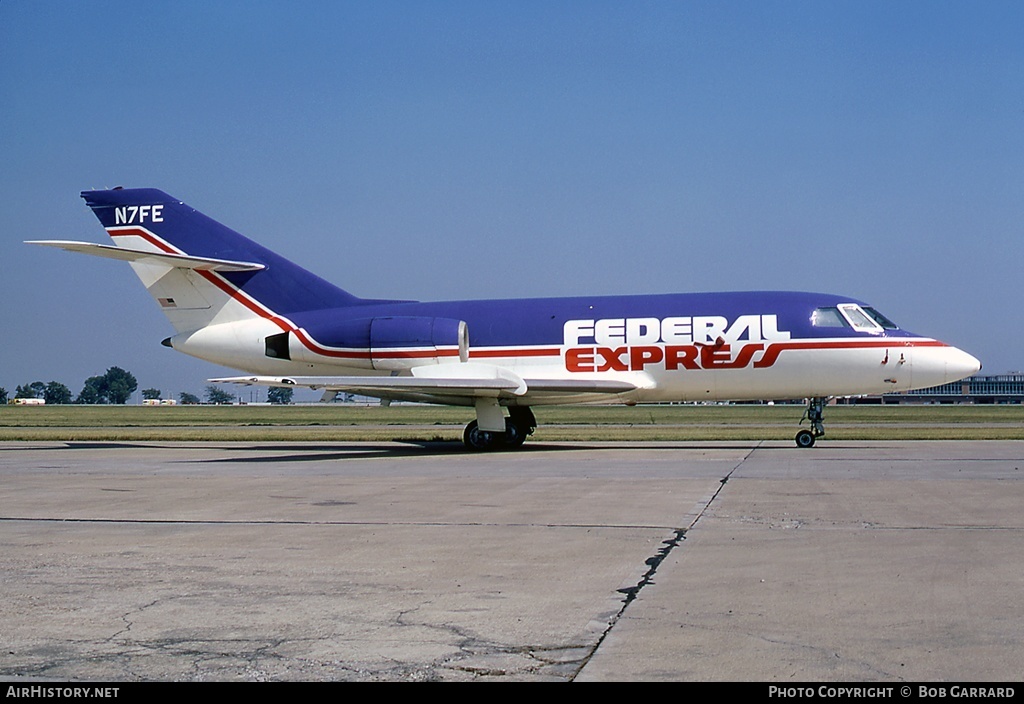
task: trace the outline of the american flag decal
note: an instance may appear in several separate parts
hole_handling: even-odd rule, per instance
[[[159,304],[160,302],[161,307],[166,308],[172,308],[177,306],[173,298],[158,298]]]

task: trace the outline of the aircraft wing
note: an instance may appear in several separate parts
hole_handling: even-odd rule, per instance
[[[38,240],[25,243],[59,248],[70,251],[132,262],[153,263],[176,268],[219,271],[259,271],[267,268],[263,264],[184,255],[171,253],[156,252],[85,242],[58,240]]]
[[[302,386],[317,390],[345,392],[385,399],[425,401],[452,403],[462,399],[470,404],[473,399],[482,397],[505,398],[548,396],[610,396],[634,391],[639,387],[632,383],[618,380],[554,379],[523,379],[509,370],[491,365],[471,363],[426,366],[413,368],[413,376],[375,377],[371,376],[291,376],[285,377],[263,376],[246,376],[209,379],[214,383],[230,383],[282,387]]]
[[[315,390],[338,391],[385,398],[415,394],[463,397],[514,395],[519,386],[513,382],[500,379],[456,379],[436,380],[405,377],[334,376],[328,377],[299,376],[287,377],[256,376],[243,376],[208,379],[213,383],[226,383],[278,387],[306,387]]]

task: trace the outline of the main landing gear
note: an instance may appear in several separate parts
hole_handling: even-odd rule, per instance
[[[810,428],[801,430],[796,435],[795,439],[797,447],[804,448],[812,447],[815,443],[817,438],[825,434],[823,423],[823,411],[826,399],[821,397],[817,397],[809,399],[807,408],[800,422],[802,424],[805,419],[809,422]]]
[[[509,408],[509,417],[505,418],[505,432],[500,432],[480,430],[478,420],[474,420],[466,426],[463,436],[463,441],[467,448],[477,451],[485,451],[517,448],[523,445],[527,437],[535,431],[537,423],[530,407],[513,407]]]

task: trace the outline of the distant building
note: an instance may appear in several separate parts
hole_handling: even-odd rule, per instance
[[[902,403],[1019,404],[1024,403],[1024,373],[1012,372],[1006,374],[984,376],[980,375],[972,376],[960,381],[922,389],[859,399],[855,402],[870,403]]]

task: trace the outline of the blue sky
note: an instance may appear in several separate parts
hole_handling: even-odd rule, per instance
[[[964,348],[982,360],[986,374],[1024,368],[1021,262],[1024,244],[1024,6],[1013,2],[322,2],[64,2],[0,1],[0,248],[1,387],[57,379],[78,392],[86,378],[116,364],[134,372],[142,387],[201,393],[208,378],[226,371],[159,346],[171,329],[126,265],[22,244],[28,238],[108,239],[77,193],[117,185],[160,188],[360,296],[435,299],[758,289],[823,290],[869,301],[902,326]]]

